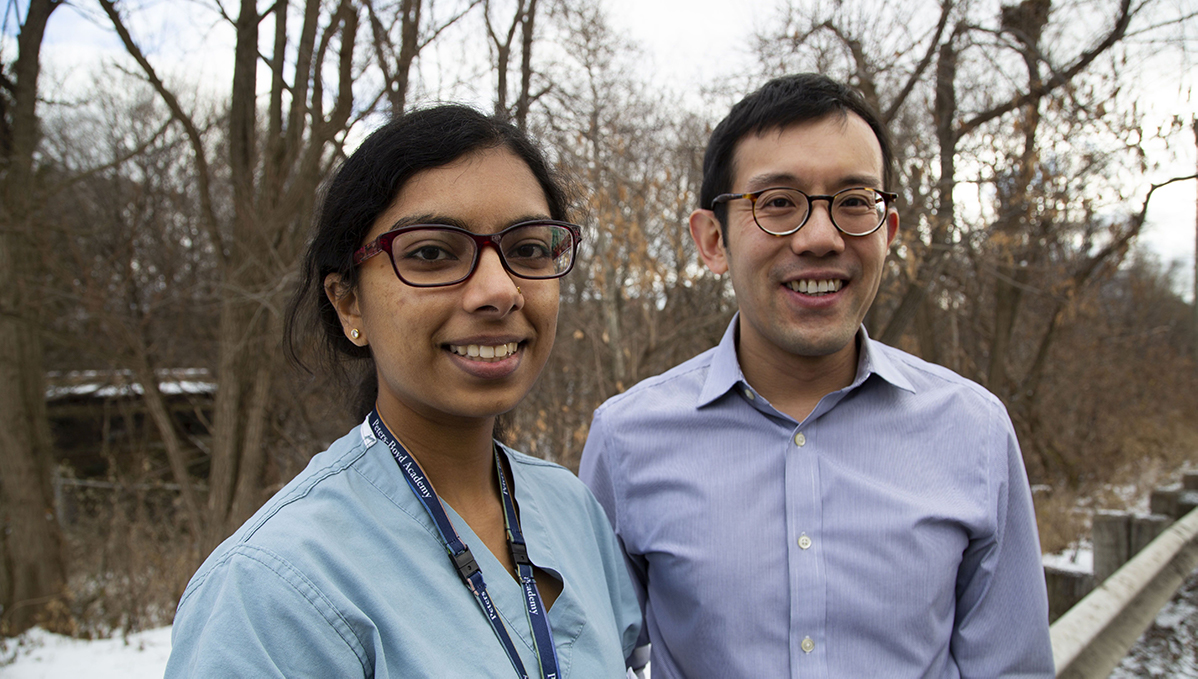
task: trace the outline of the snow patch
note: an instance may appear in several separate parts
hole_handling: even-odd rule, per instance
[[[88,641],[51,633],[39,628],[35,628],[15,638],[0,641],[0,673],[7,679],[46,679],[68,677],[87,677],[91,679],[139,679],[162,678],[171,647],[171,627],[164,627],[118,637]]]

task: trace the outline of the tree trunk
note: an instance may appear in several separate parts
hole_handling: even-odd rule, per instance
[[[953,195],[955,184],[955,149],[959,138],[954,128],[957,106],[955,83],[958,56],[955,37],[963,28],[958,26],[953,36],[940,47],[937,64],[934,118],[939,146],[940,172],[937,188],[939,200],[931,241],[932,245],[917,274],[902,296],[899,304],[878,339],[887,344],[896,345],[908,326],[915,318],[926,297],[947,264],[951,245],[950,237],[955,219],[955,201]]]
[[[16,634],[36,624],[63,631],[70,624],[65,604],[65,564],[63,542],[55,514],[50,477],[53,466],[52,446],[46,412],[40,324],[34,298],[27,287],[33,279],[39,250],[34,246],[33,181],[33,155],[38,142],[37,83],[40,67],[40,49],[50,14],[62,3],[51,0],[31,0],[18,39],[18,55],[14,68],[13,106],[8,120],[4,120],[5,136],[11,144],[0,168],[0,191],[4,200],[0,210],[0,386],[0,474],[0,634]]]
[[[527,118],[532,102],[531,87],[532,73],[531,57],[534,38],[535,21],[537,0],[529,0],[528,8],[522,23],[521,83],[520,90],[516,105],[516,113],[515,118],[517,127],[523,130],[527,128]]]

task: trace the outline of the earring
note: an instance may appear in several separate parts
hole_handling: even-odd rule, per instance
[[[355,329],[351,329],[350,334],[349,332],[351,338],[355,340],[359,339],[360,337],[360,333],[358,329],[354,328]]]

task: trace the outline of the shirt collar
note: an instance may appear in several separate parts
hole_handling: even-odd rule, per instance
[[[894,386],[915,394],[915,388],[903,372],[901,372],[889,355],[880,348],[885,346],[870,339],[866,329],[863,324],[859,329],[858,335],[862,349],[859,356],[857,375],[852,387],[856,387],[873,373]]]
[[[739,311],[733,317],[721,340],[714,350],[707,377],[696,403],[697,409],[706,406],[740,384],[746,384],[736,353],[736,339]],[[862,349],[859,355],[856,377],[847,390],[852,390],[864,383],[869,376],[875,374],[895,387],[914,393],[914,387],[889,356],[880,350],[880,345],[870,339],[863,324],[857,334]]]

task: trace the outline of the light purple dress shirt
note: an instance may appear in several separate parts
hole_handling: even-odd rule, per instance
[[[607,401],[596,411],[579,473],[608,513],[623,548],[644,610],[654,679],[713,677],[859,678],[864,677],[1053,677],[1045,583],[1030,491],[1014,430],[1002,402],[977,384],[858,333],[861,350],[856,377],[848,388],[826,395],[802,423],[778,411],[747,384],[737,361],[734,318],[720,345]]]

